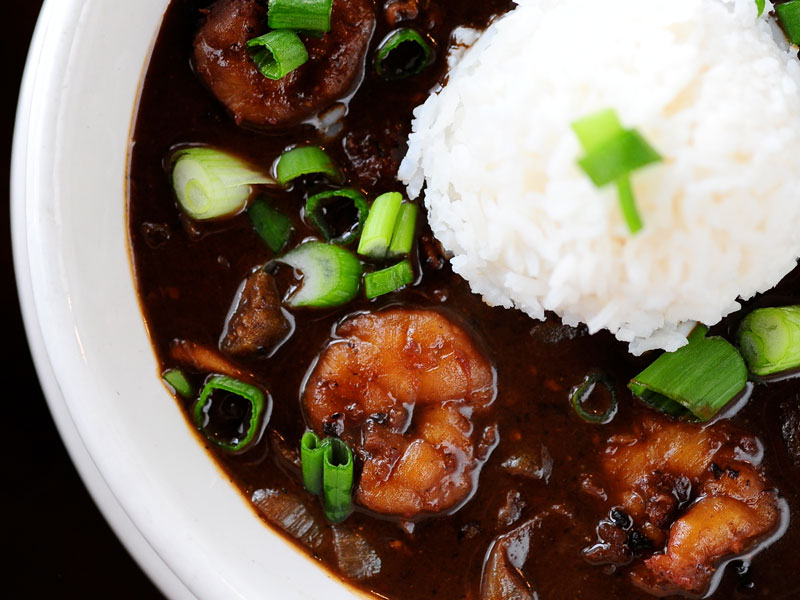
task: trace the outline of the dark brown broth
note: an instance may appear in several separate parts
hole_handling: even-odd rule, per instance
[[[248,363],[266,381],[275,404],[267,433],[257,447],[235,457],[207,444],[209,452],[247,498],[258,488],[284,488],[304,495],[297,471],[270,444],[276,432],[295,447],[305,428],[298,400],[303,377],[337,322],[351,312],[398,303],[439,307],[467,324],[484,345],[498,372],[499,393],[495,406],[501,441],[483,469],[475,496],[455,514],[419,521],[410,533],[397,522],[357,512],[345,523],[365,536],[383,559],[381,573],[360,585],[394,599],[478,598],[481,567],[492,539],[509,528],[498,526],[497,514],[510,490],[517,490],[525,504],[519,523],[551,505],[563,505],[574,514],[574,519],[547,518],[533,539],[524,572],[541,599],[651,597],[632,586],[624,569],[611,573],[585,562],[580,551],[595,540],[594,528],[610,507],[580,491],[580,475],[599,471],[598,445],[611,434],[628,430],[637,411],[645,410],[629,397],[624,385],[649,359],[629,356],[624,345],[605,332],[593,336],[562,326],[554,317],[539,323],[516,311],[487,307],[446,265],[438,271],[421,256],[422,281],[414,287],[371,302],[361,299],[339,310],[295,311],[297,333],[270,358]],[[302,142],[321,143],[345,168],[349,164],[343,148],[343,136],[350,132],[379,132],[393,126],[408,132],[412,110],[443,76],[443,55],[450,30],[460,24],[485,25],[491,15],[509,8],[508,0],[442,2],[444,19],[431,33],[439,44],[437,65],[413,80],[382,82],[369,70],[346,118],[343,135],[326,144],[310,126],[270,135],[239,127],[192,73],[190,60],[192,39],[206,1],[172,0],[148,68],[135,125],[130,168],[130,234],[138,290],[153,345],[164,369],[170,367],[169,344],[177,337],[216,347],[236,289],[253,268],[272,258],[244,215],[199,227],[191,236],[179,218],[164,162],[173,147],[184,144],[210,144],[235,152],[257,164],[269,165],[286,146]],[[728,567],[714,598],[791,598],[800,593],[795,570],[800,528],[796,523],[800,506],[800,471],[792,462],[781,436],[781,402],[798,402],[800,378],[767,384],[756,384],[751,399],[733,420],[758,435],[766,447],[764,471],[791,506],[790,526],[782,538],[759,554],[749,567]],[[603,371],[615,381],[622,400],[619,412],[609,426],[588,425],[579,420],[569,406],[568,393],[589,371]],[[522,447],[537,451],[543,444],[553,457],[552,475],[546,483],[512,476],[499,465]],[[302,191],[273,192],[273,202],[294,219],[293,244],[314,233],[301,222]],[[800,269],[796,269],[779,287],[749,304],[800,303]],[[370,197],[401,185],[384,177],[377,181],[357,180]],[[335,562],[333,548],[326,544],[313,556],[331,569]],[[730,337],[741,315],[732,315],[714,330]],[[373,47],[389,29],[379,16]],[[321,509],[312,501],[315,515],[324,523]],[[189,402],[182,403],[190,423]]]

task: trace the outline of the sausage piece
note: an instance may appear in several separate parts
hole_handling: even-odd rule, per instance
[[[292,327],[281,307],[281,300],[273,276],[261,270],[259,270],[249,276],[243,288],[236,307],[229,319],[220,344],[221,349],[228,354],[236,356],[252,356],[269,354],[273,350],[290,335]]]
[[[211,91],[232,113],[237,123],[268,128],[292,126],[316,114],[334,102],[348,95],[361,82],[367,49],[375,26],[375,12],[371,0],[333,0],[330,31],[320,37],[302,36],[310,58],[306,63],[279,80],[272,80],[259,73],[247,49],[247,41],[266,33],[267,12],[266,3],[255,0],[217,0],[210,9],[194,40],[194,62],[196,71]]]

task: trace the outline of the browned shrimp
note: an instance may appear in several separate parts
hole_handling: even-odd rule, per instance
[[[194,40],[194,59],[196,71],[214,94],[233,114],[237,122],[263,127],[283,127],[296,124],[315,115],[339,99],[346,97],[359,82],[363,72],[367,48],[375,26],[375,13],[372,0],[334,0],[331,17],[331,29],[321,37],[303,37],[310,58],[305,64],[278,80],[268,79],[259,72],[246,47],[247,41],[266,32],[267,3],[254,0],[217,0],[210,9]]]
[[[495,441],[495,424],[485,423],[496,392],[496,379],[494,369],[465,332],[440,313],[429,310],[393,309],[351,317],[338,326],[336,336],[320,355],[309,376],[302,395],[304,410],[311,427],[319,433],[341,435],[360,455],[363,465],[355,499],[364,507],[380,513],[413,518],[427,512],[436,512],[452,509],[467,499],[477,482],[478,473]]]
[[[722,422],[706,427],[647,414],[638,424],[633,435],[615,437],[610,440],[603,457],[604,469],[616,488],[611,497],[631,519],[634,533],[621,536],[629,545],[633,538],[640,548],[666,546],[665,552],[655,554],[633,569],[634,582],[650,592],[660,595],[676,593],[702,594],[707,590],[713,576],[722,559],[750,550],[778,526],[781,508],[776,492],[770,489],[758,468],[759,445],[757,439]],[[620,553],[630,561],[630,554]]]

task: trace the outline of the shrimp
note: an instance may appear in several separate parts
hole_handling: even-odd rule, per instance
[[[334,0],[331,17],[331,29],[321,37],[304,37],[304,43],[310,57],[307,62],[278,80],[268,79],[259,72],[247,49],[248,41],[266,32],[267,4],[256,0],[218,0],[211,7],[194,40],[194,60],[196,71],[211,91],[233,114],[237,124],[246,123],[259,127],[284,127],[293,125],[311,117],[349,94],[362,78],[367,48],[375,27],[375,10],[370,0]]]
[[[627,527],[634,527],[620,538],[630,546],[633,539],[642,548],[666,544],[664,554],[656,553],[632,569],[634,583],[650,592],[660,595],[676,593],[704,594],[722,559],[750,550],[778,526],[782,508],[775,490],[770,489],[758,466],[760,447],[757,439],[722,422],[705,427],[648,415],[636,424],[635,435],[614,437],[610,440],[603,455],[604,470],[617,489],[610,497],[618,503],[617,513],[630,517]],[[630,552],[622,552],[628,561],[632,558]]]
[[[311,369],[302,393],[302,402],[306,417],[312,428],[319,433],[339,435],[358,451],[363,466],[355,495],[357,503],[375,512],[409,519],[456,508],[470,497],[482,465],[496,442],[496,427],[493,422],[477,428],[477,423],[487,420],[496,394],[496,375],[492,366],[477,348],[466,332],[437,311],[396,308],[373,313],[363,313],[347,319],[338,326],[335,337],[323,351]]]

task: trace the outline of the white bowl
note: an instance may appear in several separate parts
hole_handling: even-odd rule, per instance
[[[85,483],[119,537],[161,590],[171,598],[320,598],[354,598],[354,593],[263,524],[198,443],[173,400],[163,387],[136,296],[129,257],[126,217],[126,173],[131,125],[144,68],[168,0],[113,2],[106,0],[46,0],[36,31],[26,69],[15,133],[12,170],[12,227],[14,256],[23,314],[34,360],[54,418]]]

